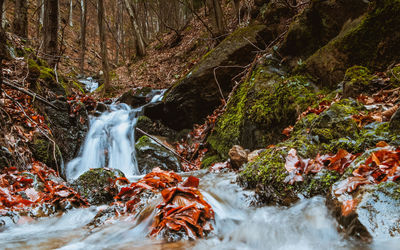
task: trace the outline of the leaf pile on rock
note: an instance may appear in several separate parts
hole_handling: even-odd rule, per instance
[[[357,123],[361,127],[373,122],[381,122],[390,120],[390,119],[397,110],[399,108],[399,104],[395,104],[399,101],[399,93],[400,89],[396,89],[388,90],[382,90],[375,94],[371,96],[367,96],[362,94],[357,97],[357,101],[365,105],[368,111],[369,112],[362,112],[359,114],[351,116]]]
[[[323,155],[318,154],[314,159],[303,159],[297,155],[296,149],[291,149],[288,154],[286,158],[285,167],[289,174],[284,181],[290,184],[295,184],[293,182],[304,181],[303,174],[316,173],[320,172],[324,168],[330,170],[334,170],[342,174],[345,170],[358,155],[354,155],[349,153],[345,150],[339,150],[336,155],[327,154]]]
[[[81,198],[79,194],[71,188],[67,186],[65,182],[58,178],[54,170],[47,168],[44,164],[34,161],[29,171],[19,171],[13,167],[7,168],[0,176],[0,213],[3,213],[7,211],[22,211],[29,212],[32,208],[40,206],[44,204],[48,204],[55,207],[55,209],[66,209],[76,207],[83,207],[89,205],[85,200]]]
[[[150,235],[153,236],[164,235],[168,229],[171,232],[184,232],[190,238],[195,239],[198,237],[203,237],[213,229],[210,222],[214,219],[214,213],[210,205],[204,200],[202,195],[198,189],[199,179],[190,175],[183,183],[182,177],[171,171],[164,171],[159,168],[155,168],[152,172],[148,174],[140,180],[131,184],[127,187],[122,187],[120,193],[114,198],[125,203],[125,212],[131,213],[135,213],[137,206],[141,199],[141,192],[150,191],[154,193],[161,193],[163,199],[162,203],[157,206],[157,215],[155,216]]]
[[[396,181],[400,176],[400,148],[395,149],[391,147],[386,144],[386,146],[379,150],[371,153],[371,155],[366,159],[364,163],[359,165],[352,173],[353,176],[351,176],[344,180],[339,183],[334,191],[335,195],[340,195],[346,192],[350,193],[355,190],[358,186],[366,184],[378,184],[382,182],[391,181]]]

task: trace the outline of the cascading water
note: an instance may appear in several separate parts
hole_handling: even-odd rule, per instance
[[[66,173],[67,179],[71,180],[77,178],[82,174],[92,168],[99,168],[106,167],[121,170],[128,178],[139,173],[135,155],[134,139],[135,127],[138,116],[143,108],[132,109],[126,104],[110,105],[110,112],[106,112],[99,117],[93,117],[90,121],[90,129],[87,136],[79,157],[67,164]]]
[[[136,157],[135,148],[135,128],[138,118],[141,114],[144,106],[134,109],[125,104],[114,104],[110,106],[110,111],[106,112],[99,117],[92,117],[90,121],[90,129],[87,135],[79,156],[67,164],[65,173],[68,180],[72,180],[77,178],[82,174],[92,168],[101,168],[106,167],[121,170],[127,178],[139,174]],[[153,96],[149,103],[153,103],[161,101],[165,90],[153,92]]]

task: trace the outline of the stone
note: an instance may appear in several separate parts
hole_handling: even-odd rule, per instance
[[[254,52],[258,50],[255,46],[263,49],[263,44],[267,44],[273,38],[271,33],[265,25],[253,25],[248,27],[239,29],[230,35],[201,59],[199,63],[185,77],[181,79],[167,91],[163,100],[164,106],[163,108],[164,112],[162,119],[165,124],[174,129],[179,130],[186,128],[191,128],[195,123],[199,124],[217,107],[221,104],[221,95],[215,77],[217,79],[223,95],[226,99],[235,84],[231,79],[239,73],[243,71],[243,66],[248,65],[254,58]]]
[[[333,214],[340,224],[340,230],[347,236],[354,237],[367,242],[371,242],[374,238],[382,240],[387,240],[394,239],[400,236],[400,184],[395,182],[384,182],[378,185],[367,185],[359,187],[359,188],[344,199],[342,196],[336,197],[332,194],[327,198],[327,203]],[[357,201],[354,209],[347,214],[342,214],[342,202],[346,200],[353,200]]]
[[[115,179],[119,177],[124,177],[124,175],[121,171],[109,169],[101,168],[93,169],[88,171],[83,174],[76,180],[72,183],[72,187],[78,192],[79,192],[82,197],[86,198],[88,202],[92,205],[96,205],[107,204],[113,202],[113,197],[118,194],[118,189],[111,180]]]
[[[239,169],[243,164],[247,163],[247,159],[248,155],[246,151],[242,147],[238,145],[234,145],[229,151],[228,155],[229,155],[230,162],[232,166],[233,169]]]
[[[153,168],[158,167],[164,170],[172,170],[176,172],[182,171],[179,159],[170,151],[163,147],[147,136],[142,136],[135,145],[137,157],[139,172],[142,174],[146,174],[151,172]]]

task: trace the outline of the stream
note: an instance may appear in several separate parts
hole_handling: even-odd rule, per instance
[[[254,195],[252,191],[244,190],[235,183],[236,173],[211,173],[206,170],[202,170],[180,174],[184,177],[191,175],[200,178],[200,189],[205,199],[212,207],[215,212],[214,232],[206,238],[195,241],[181,241],[170,243],[157,239],[147,238],[156,211],[155,206],[150,203],[145,215],[119,217],[101,226],[95,228],[87,226],[99,211],[106,206],[97,206],[70,210],[60,216],[47,217],[21,225],[15,225],[0,233],[0,249],[323,249],[382,249],[382,244],[376,242],[369,246],[357,245],[345,239],[337,231],[338,224],[328,211],[323,197],[316,197],[302,200],[290,207],[271,206],[263,207],[253,207]],[[143,108],[132,109],[124,104],[112,104],[109,111],[98,117],[91,118],[90,129],[79,156],[67,165],[66,174],[69,180],[75,179],[90,168],[103,167],[120,169],[132,182],[140,178],[135,154],[134,127]],[[396,249],[397,243],[385,242],[385,249]],[[153,97],[152,102],[160,101],[162,93]]]

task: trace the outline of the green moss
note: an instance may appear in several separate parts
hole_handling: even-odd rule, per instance
[[[361,66],[354,66],[346,70],[345,76],[345,80],[352,84],[357,83],[366,86],[368,86],[375,76],[372,75],[368,69],[368,68]]]
[[[85,91],[81,84],[75,81],[72,81],[72,85],[76,88],[82,93],[85,93]]]
[[[218,155],[206,155],[203,159],[202,161],[201,168],[207,168],[211,166],[211,165],[215,163],[221,162],[224,160]]]
[[[40,139],[38,138],[33,140],[32,146],[31,148],[34,158],[39,161],[43,162],[48,166],[54,168],[55,168],[57,164],[54,158],[53,149],[53,145],[49,140],[45,139]],[[61,153],[58,147],[59,146],[56,146],[55,155],[57,158],[57,163],[60,164],[62,157]]]

